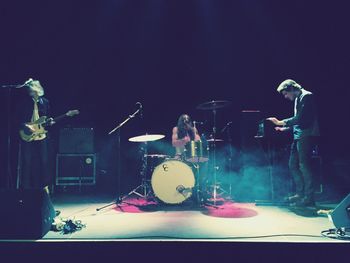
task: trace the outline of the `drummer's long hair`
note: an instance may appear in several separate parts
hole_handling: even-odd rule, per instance
[[[186,119],[188,118],[188,120],[191,126],[193,127],[193,124],[191,118],[188,114],[183,114],[179,117],[177,125],[178,131],[178,138],[181,139],[188,135],[190,136],[191,140],[194,140],[195,134],[193,129],[190,130],[186,129],[185,120]]]

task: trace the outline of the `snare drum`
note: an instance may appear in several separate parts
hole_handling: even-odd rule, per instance
[[[192,169],[186,164],[180,161],[176,160],[167,160],[161,164],[156,167],[152,175],[151,182],[152,188],[155,196],[163,202],[169,204],[179,204],[191,197],[193,189],[195,185],[195,178]]]
[[[193,163],[199,163],[206,162],[209,160],[208,155],[208,147],[204,147],[202,141],[190,141],[185,147],[186,149],[185,154],[186,158],[185,156],[186,161]]]

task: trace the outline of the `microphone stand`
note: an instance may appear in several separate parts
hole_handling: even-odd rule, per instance
[[[114,133],[114,132],[118,130],[123,126],[131,119],[133,118],[140,112],[141,108],[139,108],[139,109],[135,111],[132,115],[130,115],[122,122],[108,133],[108,135],[110,135]]]
[[[108,133],[108,135],[111,135],[117,131],[118,131],[117,136],[118,157],[118,181],[117,179],[118,186],[118,190],[117,188],[118,193],[117,196],[118,196],[117,200],[101,207],[97,208],[96,211],[99,211],[103,209],[113,205],[118,204],[121,194],[120,184],[121,180],[121,128],[132,119],[140,112],[142,108],[140,106],[140,108],[136,110],[133,114],[129,115],[126,119],[119,124]]]
[[[7,173],[6,179],[6,183],[5,181],[6,188],[10,188],[12,184],[12,179],[11,181],[12,173],[11,165],[12,161],[11,155],[12,139],[11,137],[12,127],[11,123],[12,119],[11,103],[12,93],[12,89],[22,88],[23,87],[27,85],[23,84],[11,84],[9,85],[1,85],[0,87],[4,89],[7,89],[7,118],[8,116],[7,125],[7,168],[6,175]]]

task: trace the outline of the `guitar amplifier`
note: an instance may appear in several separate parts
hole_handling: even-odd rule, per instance
[[[96,154],[57,154],[56,159],[56,186],[63,185],[95,185],[96,181]]]
[[[60,130],[59,139],[59,153],[64,154],[90,154],[94,153],[94,128],[64,128]]]

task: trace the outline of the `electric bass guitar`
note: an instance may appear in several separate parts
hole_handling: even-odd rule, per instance
[[[21,139],[27,142],[30,142],[36,140],[42,140],[46,138],[47,129],[46,131],[44,127],[55,124],[58,121],[64,118],[68,117],[72,117],[79,114],[79,110],[71,110],[66,113],[57,117],[53,118],[47,118],[47,116],[43,116],[41,117],[37,120],[33,122],[24,123],[21,128],[19,132],[20,136]]]

